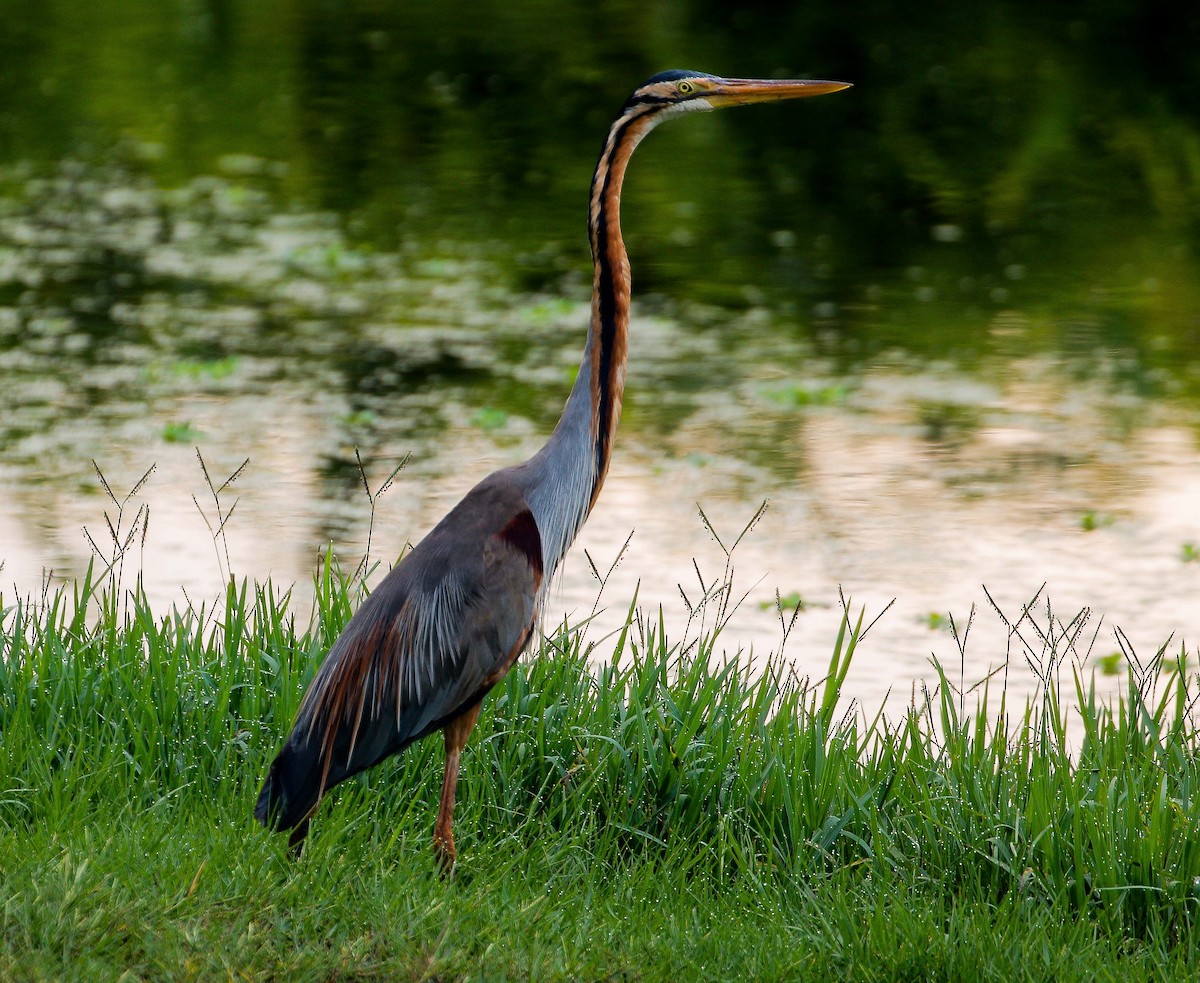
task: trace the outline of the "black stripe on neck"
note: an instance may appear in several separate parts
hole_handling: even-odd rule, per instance
[[[677,97],[649,94],[642,94],[631,97],[626,104],[626,109],[637,106],[646,105],[663,105],[679,101]]]
[[[609,145],[607,164],[599,193],[593,200],[597,202],[595,229],[595,261],[597,268],[597,328],[600,334],[600,351],[597,372],[599,394],[595,451],[596,475],[592,491],[602,479],[606,457],[606,441],[611,435],[611,421],[614,411],[612,395],[613,350],[616,331],[616,292],[611,260],[609,255],[611,246],[607,211],[609,190],[612,177],[612,163],[626,139],[631,125],[647,114],[638,113],[623,120],[617,128]]]

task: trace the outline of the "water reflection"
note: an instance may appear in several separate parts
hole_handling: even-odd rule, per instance
[[[238,575],[296,585],[302,602],[318,554],[330,540],[351,563],[365,550],[370,513],[357,460],[375,487],[406,454],[412,459],[379,506],[371,543],[385,563],[425,530],[481,475],[535,451],[556,419],[577,361],[587,302],[507,293],[486,259],[449,250],[439,257],[356,252],[325,217],[296,213],[280,216],[262,198],[233,196],[225,183],[207,179],[166,197],[147,187],[117,199],[95,175],[90,193],[110,203],[102,222],[59,228],[32,209],[3,219],[7,240],[26,244],[9,255],[10,281],[28,283],[4,314],[3,464],[5,575],[20,593],[37,592],[43,567],[77,576],[89,556],[80,528],[102,532],[108,504],[88,462],[94,457],[119,495],[153,462],[158,468],[135,500],[150,507],[151,530],[137,558],[157,605],[208,598],[218,589],[225,559]],[[847,363],[794,333],[763,307],[735,314],[693,305],[674,312],[661,303],[635,313],[626,413],[610,482],[555,595],[551,621],[590,614],[598,589],[583,551],[605,570],[632,530],[634,539],[606,585],[593,637],[614,628],[632,596],[687,621],[680,590],[694,602],[700,582],[719,576],[725,559],[696,514],[698,503],[724,539],[733,539],[763,498],[771,507],[736,552],[735,570],[748,597],[728,627],[727,643],[765,655],[781,643],[773,596],[799,593],[806,605],[786,651],[806,671],[819,675],[839,618],[839,587],[873,613],[897,601],[874,631],[851,680],[851,692],[870,704],[928,674],[930,654],[957,665],[958,651],[936,616],[951,612],[963,624],[972,605],[987,605],[982,584],[1012,618],[1041,587],[1068,618],[1085,605],[1127,630],[1141,653],[1200,629],[1200,564],[1183,562],[1184,544],[1200,542],[1200,465],[1193,412],[1169,400],[1124,356],[1077,342],[1077,353],[1038,352],[1036,315],[1011,309],[994,315],[969,366],[893,351]],[[1014,643],[987,613],[977,621],[962,674],[980,679]],[[219,545],[209,533],[219,523],[196,460],[195,443],[217,485],[248,457],[252,464],[223,495],[222,509],[237,508]],[[90,260],[94,238],[140,254],[96,271]],[[105,334],[88,331],[95,296],[110,297]],[[1019,695],[1034,685],[1017,650],[1009,686]],[[874,301],[881,311],[901,303],[883,292]],[[1096,655],[1114,647],[1102,629]]]

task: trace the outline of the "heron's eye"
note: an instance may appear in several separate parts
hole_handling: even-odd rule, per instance
[[[689,81],[681,81],[677,83],[677,92],[681,95],[688,95],[692,94],[695,88],[694,84]]]

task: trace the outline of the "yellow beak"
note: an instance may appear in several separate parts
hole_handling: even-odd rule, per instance
[[[810,97],[835,92],[851,87],[851,83],[837,81],[811,80],[722,79],[701,96],[715,108],[761,102]]]

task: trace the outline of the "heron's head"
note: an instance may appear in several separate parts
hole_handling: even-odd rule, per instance
[[[851,83],[819,80],[728,79],[704,73],[684,70],[670,70],[654,75],[637,88],[627,101],[623,110],[624,115],[655,110],[661,119],[685,112],[712,110],[730,106],[814,96],[838,91],[850,87]]]

